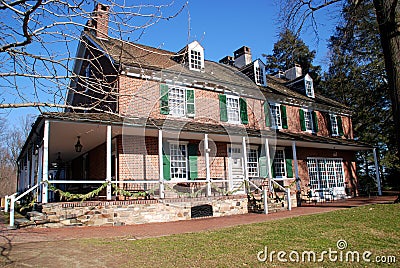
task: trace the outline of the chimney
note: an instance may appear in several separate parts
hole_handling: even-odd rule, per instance
[[[234,60],[232,56],[225,56],[223,59],[219,60],[219,64],[220,63],[233,66],[234,62]]]
[[[302,69],[300,65],[299,64],[295,64],[295,66],[291,68],[286,71],[285,72],[285,77],[290,81],[295,79],[301,76],[302,76]]]
[[[240,68],[252,62],[252,58],[251,51],[249,47],[243,46],[234,52],[234,65],[239,68]]]
[[[103,39],[107,39],[108,37],[109,12],[109,7],[105,5],[98,3],[95,7],[95,8],[92,14],[92,18],[88,23],[87,25],[92,28],[90,29],[96,36],[97,37]]]

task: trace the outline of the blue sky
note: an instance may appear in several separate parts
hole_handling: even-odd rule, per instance
[[[278,40],[279,28],[278,20],[279,16],[279,0],[250,0],[242,1],[230,0],[190,0],[188,6],[176,18],[166,21],[162,21],[148,28],[137,42],[143,44],[161,48],[172,51],[178,51],[191,41],[196,40],[200,42],[205,50],[205,59],[217,61],[228,55],[233,55],[234,51],[244,45],[251,48],[253,60],[259,58],[265,61],[261,54],[271,54],[274,43]],[[319,23],[319,40],[318,44],[312,31],[303,33],[301,37],[311,50],[317,50],[315,65],[324,65],[326,61],[327,50],[326,41],[333,32],[337,19],[334,14],[322,13],[317,16]],[[13,111],[6,115],[11,121],[26,114],[38,114],[37,109],[24,108]],[[186,2],[182,0],[177,0],[170,12],[172,13]],[[134,36],[123,36],[124,39],[135,40]],[[168,4],[171,0],[163,0]],[[140,19],[132,22],[140,23]]]

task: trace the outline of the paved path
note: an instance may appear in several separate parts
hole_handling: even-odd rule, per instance
[[[103,227],[80,227],[58,228],[29,228],[14,230],[8,230],[5,225],[0,225],[0,238],[8,240],[13,244],[46,241],[68,240],[82,238],[99,238],[126,237],[132,239],[138,239],[152,237],[156,237],[182,233],[197,232],[208,230],[212,230],[244,224],[248,224],[293,217],[327,212],[335,210],[371,204],[382,203],[392,203],[396,198],[396,196],[379,196],[381,197],[363,198],[354,198],[343,201],[338,201],[330,203],[310,204],[300,207],[294,208],[290,211],[283,211],[266,215],[262,214],[250,214],[213,218],[206,218],[164,223],[155,223],[125,226]]]

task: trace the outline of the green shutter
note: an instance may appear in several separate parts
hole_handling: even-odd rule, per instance
[[[282,124],[282,128],[284,129],[288,129],[288,123],[287,119],[286,106],[282,105],[280,105],[281,114]]]
[[[248,119],[247,108],[247,104],[246,99],[242,98],[239,99],[240,112],[240,116],[242,124],[248,124]]]
[[[341,116],[336,116],[337,120],[338,130],[339,135],[342,136],[344,135],[343,127],[342,123],[342,119]]]
[[[300,123],[301,129],[302,131],[306,131],[306,127],[304,115],[304,111],[303,109],[299,109]]]
[[[319,130],[318,125],[318,117],[316,112],[314,111],[312,112],[313,128],[313,129],[316,134]]]
[[[287,178],[292,178],[293,176],[293,167],[292,163],[293,155],[292,150],[291,150],[288,148],[286,148],[285,152],[286,170],[286,174]]]
[[[267,162],[267,158],[265,154],[265,150],[264,146],[260,146],[258,151],[259,153],[259,177],[262,178],[266,178],[268,177]]]
[[[227,122],[228,120],[227,110],[226,103],[226,95],[222,94],[219,95],[220,111],[220,120],[223,122]]]
[[[168,100],[169,102],[168,89],[168,85],[164,84],[160,84],[160,110],[161,114],[168,115],[169,113]]]
[[[198,145],[196,144],[188,144],[188,148],[189,166],[189,176],[191,180],[194,180],[198,178],[198,168],[197,164],[198,156]]]
[[[162,147],[163,147],[163,170],[164,180],[169,180],[171,179],[170,172],[170,155],[169,144],[165,142]]]
[[[192,89],[186,89],[186,100],[187,116],[190,117],[194,117],[195,115],[195,101],[194,90]]]
[[[264,102],[264,109],[265,119],[266,127],[271,127],[272,123],[271,125],[271,115],[270,108],[268,102]]]

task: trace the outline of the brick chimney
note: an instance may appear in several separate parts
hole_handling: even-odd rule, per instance
[[[234,65],[239,68],[251,63],[252,61],[252,56],[250,48],[246,46],[243,46],[234,52]]]
[[[107,39],[108,37],[109,12],[109,7],[105,5],[98,3],[95,7],[95,8],[92,14],[92,18],[87,24],[92,32],[96,35],[96,37],[103,39]]]

